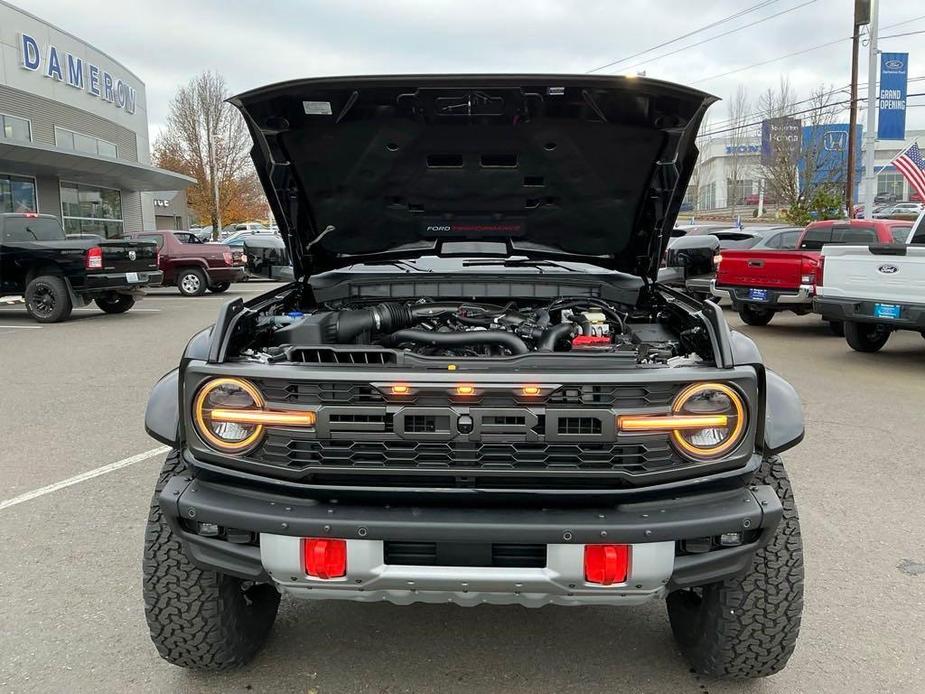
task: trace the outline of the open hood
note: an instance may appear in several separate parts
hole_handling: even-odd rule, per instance
[[[278,84],[241,94],[229,100],[242,111],[254,140],[253,159],[277,221],[290,249],[297,278],[364,261],[462,252],[474,255],[482,247],[530,257],[585,259],[606,267],[653,279],[697,157],[695,137],[705,110],[716,98],[696,90],[643,78],[576,75],[422,75],[309,79]]]

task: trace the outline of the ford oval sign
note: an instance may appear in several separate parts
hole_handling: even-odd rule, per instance
[[[885,61],[884,66],[889,70],[902,70],[904,66],[902,61],[893,59],[894,60],[889,60]]]
[[[894,265],[886,264],[882,265],[878,268],[878,272],[885,274],[894,274],[898,272],[898,267]]]

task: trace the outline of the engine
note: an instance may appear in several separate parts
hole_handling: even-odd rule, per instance
[[[274,353],[289,346],[352,345],[369,345],[410,351],[424,356],[497,358],[532,353],[568,352],[631,353],[640,361],[664,361],[685,352],[677,335],[659,316],[634,315],[631,309],[591,297],[561,297],[545,305],[516,303],[498,304],[436,301],[392,302],[371,305],[323,306],[309,314],[296,310],[262,318],[268,350]]]

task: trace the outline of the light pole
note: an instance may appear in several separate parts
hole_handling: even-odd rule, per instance
[[[871,219],[876,188],[876,174],[874,170],[875,158],[875,147],[877,139],[876,126],[877,104],[877,73],[879,65],[877,44],[878,32],[878,0],[870,0],[869,48],[866,131],[864,135],[864,160],[863,191],[864,219]]]

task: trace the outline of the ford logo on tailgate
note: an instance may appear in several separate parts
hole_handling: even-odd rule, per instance
[[[894,274],[898,272],[898,267],[894,265],[886,264],[878,267],[878,272],[885,274]]]

